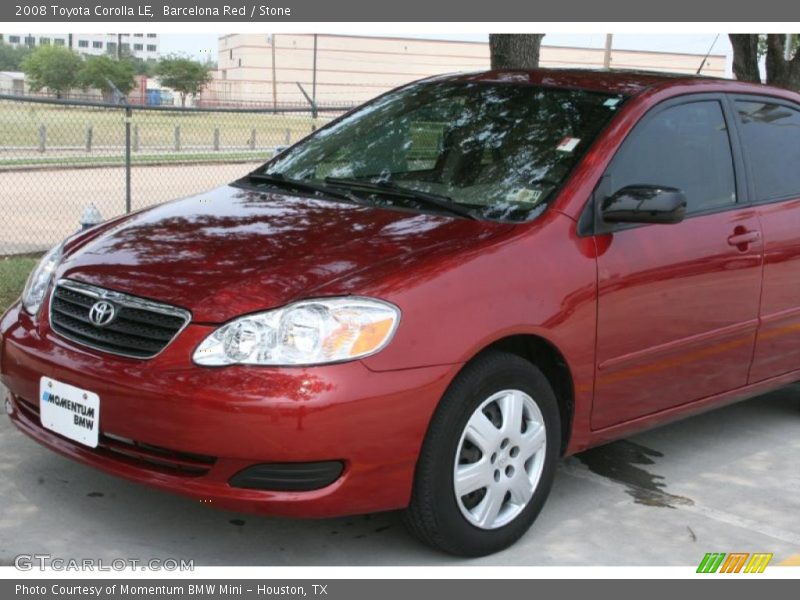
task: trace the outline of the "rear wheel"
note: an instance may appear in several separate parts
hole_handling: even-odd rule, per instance
[[[539,369],[521,357],[499,352],[488,352],[466,367],[457,377],[444,396],[432,420],[418,463],[412,499],[404,518],[411,532],[424,542],[443,551],[463,556],[480,556],[498,551],[512,544],[527,531],[540,511],[550,490],[560,447],[560,422],[557,402],[551,386]]]

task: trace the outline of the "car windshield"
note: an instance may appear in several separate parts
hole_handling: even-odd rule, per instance
[[[388,206],[437,211],[446,210],[446,203],[455,204],[453,213],[465,214],[467,208],[473,217],[509,221],[524,221],[539,215],[569,175],[574,166],[622,102],[622,97],[583,90],[518,85],[465,82],[428,82],[407,87],[382,96],[304,140],[265,165],[254,174],[254,181],[310,183],[349,193],[352,198]]]

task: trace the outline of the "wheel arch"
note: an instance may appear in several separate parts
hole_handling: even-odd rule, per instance
[[[496,350],[516,355],[528,361],[541,370],[553,388],[559,408],[561,423],[561,454],[565,452],[570,440],[575,408],[575,399],[574,382],[571,370],[563,354],[555,344],[540,335],[528,333],[507,335],[492,342],[485,346],[470,359],[467,364],[488,351]]]

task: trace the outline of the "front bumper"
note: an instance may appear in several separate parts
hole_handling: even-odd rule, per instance
[[[203,503],[234,510],[307,517],[334,516],[403,508],[409,501],[416,460],[429,422],[438,401],[457,370],[458,364],[374,373],[359,361],[313,368],[199,367],[190,362],[193,349],[211,332],[211,327],[190,324],[161,355],[149,360],[128,359],[84,348],[56,336],[45,322],[36,322],[16,305],[0,321],[0,378],[9,391],[13,423],[31,438],[68,457],[134,481],[194,498]],[[38,417],[39,380],[42,375],[97,393],[101,398],[100,420],[101,448],[87,448],[41,427]],[[268,491],[232,487],[228,479],[248,466],[265,463],[310,463],[321,461],[342,461],[345,469],[334,483],[312,491]]]

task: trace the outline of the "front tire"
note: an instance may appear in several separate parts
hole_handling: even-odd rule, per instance
[[[418,461],[411,501],[405,515],[405,521],[410,531],[423,542],[439,550],[462,556],[482,556],[502,550],[515,542],[526,532],[538,515],[550,491],[560,451],[561,426],[557,401],[550,383],[537,367],[517,355],[490,350],[466,366],[449,387],[433,417]]]

